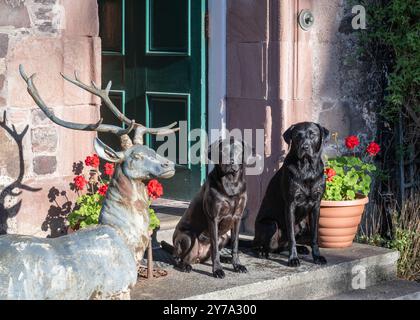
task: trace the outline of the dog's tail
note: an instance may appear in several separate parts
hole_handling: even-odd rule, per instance
[[[173,246],[165,241],[161,241],[161,243],[160,243],[163,250],[167,252],[172,255],[174,254],[174,246]]]

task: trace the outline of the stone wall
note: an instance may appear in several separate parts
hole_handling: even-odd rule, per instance
[[[313,13],[317,19],[312,31],[311,44],[313,55],[312,65],[313,69],[312,76],[313,80],[312,101],[312,118],[327,127],[333,133],[338,133],[339,141],[341,146],[343,138],[349,135],[359,135],[364,141],[374,139],[376,132],[376,106],[381,97],[381,89],[379,83],[376,79],[378,75],[371,61],[362,61],[357,58],[358,43],[357,38],[358,30],[352,29],[352,19],[354,15],[349,1],[341,0],[316,0],[313,6]],[[335,153],[331,143],[326,153]]]
[[[74,200],[74,192],[69,190],[69,184],[73,177],[72,168],[74,162],[82,160],[92,151],[94,133],[76,132],[56,126],[40,111],[26,91],[26,85],[19,75],[18,68],[19,64],[23,64],[28,74],[37,73],[36,84],[42,97],[57,116],[66,120],[87,123],[97,121],[99,117],[98,99],[67,83],[60,76],[60,72],[72,75],[76,69],[84,82],[92,80],[100,83],[100,40],[98,36],[99,23],[96,0],[0,0],[0,121],[3,120],[3,111],[7,112],[7,126],[15,125],[18,134],[29,124],[29,129],[23,140],[23,156],[19,157],[17,140],[0,127],[0,216],[1,232],[43,235],[57,235],[63,231],[63,213],[68,207],[68,202]],[[15,190],[23,193],[18,196],[13,196],[7,186],[21,186]],[[18,213],[6,210],[22,200]],[[55,190],[62,192],[54,201]],[[37,192],[22,186],[33,188],[43,188]],[[10,215],[7,223],[5,215]]]
[[[309,48],[309,35],[296,28],[296,15],[300,8],[306,6],[309,1],[233,0],[228,2],[227,33],[227,116],[228,128],[238,128],[265,129],[264,171],[260,176],[248,176],[248,204],[242,226],[243,232],[252,233],[254,228],[254,222],[261,201],[270,180],[281,165],[287,150],[282,138],[282,133],[293,123],[310,119],[312,110],[311,101],[311,58]]]
[[[293,123],[303,121],[313,121],[321,123],[333,133],[338,132],[341,139],[349,134],[358,134],[367,139],[374,137],[376,129],[375,102],[376,101],[374,71],[368,63],[357,61],[355,55],[357,48],[356,31],[352,29],[351,22],[353,16],[347,0],[292,0],[288,1],[268,0],[229,0],[228,4],[227,29],[227,114],[228,128],[265,128],[265,169],[261,176],[248,178],[249,201],[243,225],[243,231],[252,233],[257,212],[268,183],[275,172],[282,164],[287,147],[282,139],[282,133]],[[315,17],[315,25],[308,31],[301,30],[297,22],[297,15],[304,8],[311,9]],[[330,143],[325,150],[330,154],[336,151]]]

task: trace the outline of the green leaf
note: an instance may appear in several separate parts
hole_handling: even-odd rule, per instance
[[[79,197],[76,202],[78,209],[74,210],[68,217],[69,223],[72,228],[75,228],[79,225],[81,229],[89,226],[98,224],[99,220],[100,212],[102,207],[103,201],[103,197],[97,194],[87,194]]]
[[[352,190],[347,190],[346,195],[347,195],[347,199],[350,200],[354,200],[356,196],[356,193]]]
[[[149,213],[150,219],[149,226],[149,230],[154,230],[160,226],[160,221],[157,216],[154,210],[150,208],[149,209]]]

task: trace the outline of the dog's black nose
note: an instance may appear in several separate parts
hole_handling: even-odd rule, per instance
[[[310,144],[305,144],[301,147],[306,151],[308,151],[310,146],[308,145]]]

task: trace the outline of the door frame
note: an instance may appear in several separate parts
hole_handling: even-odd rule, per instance
[[[210,135],[211,129],[217,129],[222,131],[222,137],[225,137],[225,132],[227,123],[226,114],[226,93],[227,95],[226,80],[227,71],[226,64],[226,45],[227,39],[226,34],[227,12],[226,0],[208,0],[209,27],[208,50],[208,111],[207,124],[208,132]],[[218,138],[210,136],[211,143]]]

